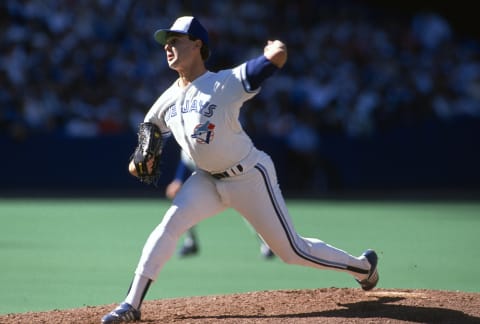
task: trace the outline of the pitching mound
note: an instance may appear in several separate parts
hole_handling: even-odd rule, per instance
[[[142,322],[147,323],[271,323],[293,323],[297,324],[308,323],[480,323],[480,293],[470,293],[424,290],[392,290],[378,289],[371,292],[364,292],[360,289],[331,288],[327,289],[275,291],[265,291],[239,294],[146,301],[142,308],[143,315]],[[99,323],[102,316],[117,305],[108,305],[67,310],[33,313],[12,314],[0,316],[0,323],[7,324],[32,323]]]

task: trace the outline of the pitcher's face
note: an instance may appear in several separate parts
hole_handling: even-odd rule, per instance
[[[184,69],[188,67],[193,61],[194,56],[198,49],[199,43],[201,47],[201,41],[191,40],[188,35],[178,34],[172,34],[167,36],[166,43],[164,47],[166,54],[167,62],[170,68],[175,70]]]

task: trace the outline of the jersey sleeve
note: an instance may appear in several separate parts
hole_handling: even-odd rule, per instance
[[[261,55],[256,58],[250,60],[232,69],[234,75],[239,81],[240,79],[243,90],[246,94],[250,94],[250,98],[251,97],[259,92],[261,84],[268,78],[274,74],[278,69],[275,65],[268,60],[264,55]]]
[[[247,79],[246,66],[247,66],[246,62],[242,64],[237,66],[230,70],[225,70],[221,72],[225,75],[225,82],[222,88],[222,92],[234,102],[244,102],[248,100],[253,97],[260,92],[261,88],[253,89],[250,85],[249,80]]]
[[[149,122],[153,123],[158,126],[162,134],[163,138],[170,137],[171,132],[165,121],[165,114],[169,107],[167,101],[166,103],[166,98],[168,98],[168,94],[165,92],[158,98],[150,108],[146,115],[145,114],[144,122]]]

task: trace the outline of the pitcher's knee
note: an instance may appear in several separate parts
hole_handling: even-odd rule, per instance
[[[277,255],[284,263],[293,265],[301,263],[300,262],[300,260],[299,256],[294,253],[290,252],[284,253],[278,254]]]

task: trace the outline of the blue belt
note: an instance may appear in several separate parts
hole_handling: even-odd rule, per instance
[[[219,173],[214,173],[210,175],[217,179],[227,178],[242,173],[243,169],[243,165],[239,164],[237,166],[230,169],[226,171]],[[230,173],[227,171],[229,171],[233,174],[228,174]]]

